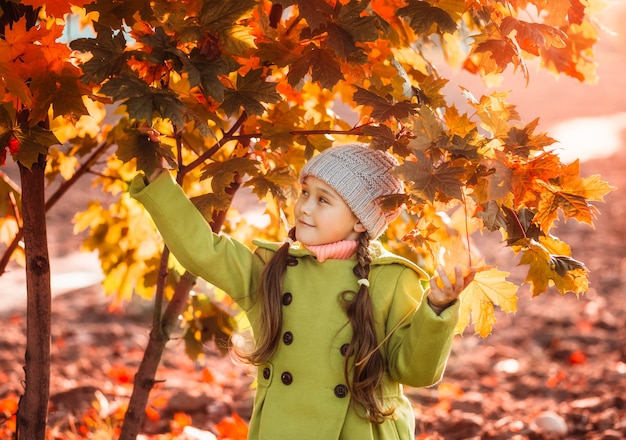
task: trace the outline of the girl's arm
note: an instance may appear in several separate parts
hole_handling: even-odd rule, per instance
[[[248,309],[256,288],[256,281],[263,264],[260,258],[244,245],[231,238],[214,234],[204,218],[187,197],[180,186],[174,182],[169,172],[163,171],[149,185],[139,176],[133,180],[130,189],[130,195],[143,204],[151,216],[170,251],[185,269],[228,293],[243,309]]]
[[[411,269],[404,269],[398,278],[387,321],[387,332],[393,332],[389,337],[386,349],[389,371],[392,378],[404,384],[415,387],[429,386],[439,381],[443,375],[451,349],[454,336],[454,329],[458,320],[459,300],[453,303],[438,314],[426,303],[426,295],[418,277]]]

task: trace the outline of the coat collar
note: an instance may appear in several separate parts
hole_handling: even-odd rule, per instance
[[[415,271],[421,279],[426,280],[430,278],[426,271],[412,261],[398,255],[392,253],[383,247],[382,243],[378,240],[370,242],[370,250],[372,258],[372,265],[379,265],[400,264]],[[297,258],[301,258],[309,256],[314,257],[313,253],[305,248],[297,245],[292,245],[289,251],[289,255]],[[283,243],[272,242],[258,239],[253,240],[254,245],[260,248],[275,252]]]

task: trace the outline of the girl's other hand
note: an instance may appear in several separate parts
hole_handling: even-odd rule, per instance
[[[437,268],[438,276],[433,276],[430,280],[430,292],[428,297],[428,301],[431,307],[438,313],[439,313],[454,303],[461,293],[474,278],[475,270],[471,268],[468,275],[464,277],[461,266],[455,266],[454,272],[454,281],[452,281],[441,267]]]

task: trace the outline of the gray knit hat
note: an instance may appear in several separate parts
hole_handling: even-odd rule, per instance
[[[376,239],[381,235],[389,222],[397,216],[397,211],[383,212],[378,203],[379,199],[383,196],[401,193],[403,189],[402,182],[390,172],[399,164],[394,157],[387,153],[381,151],[368,148],[366,144],[347,144],[330,148],[311,158],[303,168],[300,175],[300,183],[308,176],[314,176],[331,186],[344,200],[361,223],[366,229],[371,239]]]

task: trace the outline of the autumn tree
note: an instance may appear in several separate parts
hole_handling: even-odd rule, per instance
[[[578,162],[564,164],[551,147],[556,141],[538,130],[539,119],[523,122],[504,91],[478,96],[465,88],[466,105],[454,105],[442,91],[448,80],[437,73],[440,62],[477,74],[487,82],[509,69],[530,80],[529,61],[557,74],[571,76],[582,82],[594,80],[593,48],[598,34],[590,15],[600,7],[598,0],[368,0],[299,0],[85,1],[0,0],[0,97],[0,161],[10,155],[22,171],[21,187],[3,174],[0,183],[0,239],[6,246],[0,265],[0,275],[11,258],[25,263],[30,277],[35,271],[29,264],[44,264],[48,257],[35,250],[45,246],[45,211],[84,174],[115,199],[107,205],[95,202],[75,217],[77,231],[90,231],[83,247],[98,252],[104,275],[103,288],[118,303],[137,295],[156,299],[152,332],[127,413],[122,438],[134,438],[139,430],[162,351],[179,316],[188,306],[188,354],[197,357],[201,340],[227,337],[233,323],[225,306],[197,297],[187,301],[195,278],[181,270],[169,255],[142,209],[128,197],[128,184],[137,173],[149,174],[166,163],[215,231],[223,230],[248,243],[252,237],[280,240],[291,220],[299,170],[314,153],[331,147],[334,142],[361,141],[394,154],[401,162],[396,172],[406,183],[406,194],[384,199],[383,204],[407,206],[384,237],[385,245],[432,270],[437,264],[449,268],[459,260],[479,270],[464,295],[458,332],[473,324],[475,333],[487,337],[495,321],[495,305],[505,312],[515,312],[519,286],[508,280],[505,268],[491,267],[477,256],[469,242],[473,231],[496,231],[527,270],[526,280],[534,297],[547,291],[583,293],[588,289],[588,272],[566,244],[553,234],[556,221],[572,219],[592,225],[598,209],[593,205],[612,189],[597,176],[581,177]],[[231,208],[234,195],[243,187],[252,191],[264,208],[268,223],[259,227]],[[70,17],[92,33],[66,43],[61,37]],[[27,420],[41,422],[42,410],[23,418],[27,405],[19,408],[23,438],[44,438],[30,430]],[[27,297],[49,305],[49,273],[39,271],[46,295],[41,299],[29,283]],[[62,184],[44,202],[44,177]],[[33,326],[46,317],[32,315]],[[30,387],[27,370],[25,401]]]

